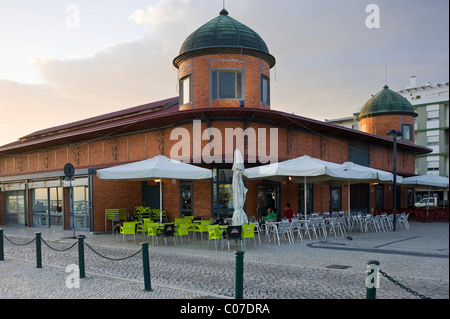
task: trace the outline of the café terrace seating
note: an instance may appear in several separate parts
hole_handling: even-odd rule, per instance
[[[329,238],[346,237],[348,232],[372,232],[381,233],[393,230],[393,214],[379,211],[374,215],[362,212],[354,212],[350,213],[340,212],[311,213],[306,216],[302,213],[295,214],[291,221],[285,218],[281,220],[269,219],[265,222],[250,216],[248,224],[240,225],[232,225],[232,218],[222,218],[218,220],[206,219],[202,217],[186,216],[179,218],[175,218],[174,222],[160,222],[159,210],[142,207],[136,207],[132,215],[133,221],[126,221],[124,210],[110,209],[105,213],[113,222],[113,234],[122,235],[122,243],[126,242],[128,236],[133,235],[134,244],[136,241],[136,233],[141,233],[144,240],[148,241],[151,236],[153,245],[159,245],[159,240],[164,238],[165,246],[169,245],[167,239],[172,237],[175,247],[179,239],[181,246],[194,242],[198,244],[204,241],[203,234],[207,235],[207,248],[214,239],[216,251],[220,246],[224,250],[224,242],[227,241],[229,251],[232,243],[240,244],[241,249],[246,249],[248,240],[253,239],[253,247],[257,248],[256,235],[261,246],[262,242],[261,236],[266,243],[273,243],[278,246],[285,242],[292,246],[298,239],[301,243],[305,240],[319,240]],[[397,216],[397,229],[409,230],[409,220],[410,213],[400,212]],[[200,242],[196,237],[196,233],[200,233]],[[122,222],[119,218],[119,210],[121,214],[120,218],[125,218]]]

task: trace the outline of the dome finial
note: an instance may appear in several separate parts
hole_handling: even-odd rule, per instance
[[[228,16],[229,13],[228,12],[224,7],[220,12],[220,15],[223,16]]]

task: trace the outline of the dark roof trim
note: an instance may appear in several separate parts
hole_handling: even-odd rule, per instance
[[[179,111],[177,103],[171,107],[156,112],[142,113],[122,118],[118,118],[85,127],[79,127],[59,133],[50,135],[44,135],[31,139],[16,142],[0,147],[0,156],[24,153],[66,145],[104,139],[110,136],[120,136],[155,130],[161,128],[173,127],[197,119],[207,118],[212,121],[216,119],[225,120],[235,120],[239,118],[245,121],[254,115],[253,122],[271,123],[279,127],[296,130],[304,130],[312,133],[329,137],[355,140],[387,147],[392,147],[392,140],[390,139],[328,123],[279,111],[245,107],[246,108],[210,108]],[[407,151],[419,154],[431,153],[431,149],[410,143],[398,142],[397,145],[399,150]]]
[[[275,65],[276,61],[275,57],[268,53],[258,50],[240,47],[214,47],[210,48],[204,48],[192,50],[182,53],[173,60],[173,64],[177,69],[183,61],[199,56],[217,54],[236,54],[253,56],[259,58],[263,59],[269,63],[270,69]]]

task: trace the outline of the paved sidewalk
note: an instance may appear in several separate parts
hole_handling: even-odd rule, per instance
[[[411,222],[409,230],[399,229],[395,232],[378,233],[374,232],[361,233],[355,230],[348,234],[352,239],[331,236],[317,240],[297,240],[293,246],[284,241],[280,245],[264,241],[255,248],[253,241],[248,241],[244,259],[244,298],[262,299],[365,299],[365,261],[373,259],[380,261],[380,269],[407,287],[433,299],[449,299],[449,223],[425,223]],[[231,251],[215,250],[214,243],[200,240],[175,247],[170,239],[170,246],[154,246],[150,243],[150,266],[153,292],[144,291],[141,254],[119,261],[114,261],[103,258],[85,246],[86,277],[80,281],[80,288],[67,288],[66,281],[71,272],[65,272],[66,266],[79,263],[77,245],[65,251],[56,251],[43,244],[42,249],[43,269],[37,269],[35,262],[35,243],[19,247],[4,238],[5,261],[0,261],[0,298],[91,299],[123,298],[128,299],[165,299],[234,298],[235,254]],[[70,231],[5,226],[1,226],[7,238],[16,243],[26,243],[35,237],[35,232],[41,232],[44,240],[52,247],[62,250],[68,248],[75,242]],[[138,234],[135,244],[130,236],[124,244],[111,235],[76,232],[86,236],[85,241],[101,255],[114,258],[124,258],[139,251],[142,238]],[[381,277],[376,299],[418,299],[418,297]],[[345,266],[340,269],[327,267],[332,265]]]

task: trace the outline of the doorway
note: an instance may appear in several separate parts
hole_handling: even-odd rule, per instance
[[[159,185],[149,185],[148,186],[146,182],[143,182],[142,189],[142,205],[145,207],[149,207],[152,209],[160,209],[160,189]]]
[[[188,182],[180,181],[180,186],[179,203],[180,217],[187,216],[194,216],[193,207],[193,184],[192,182]]]
[[[78,186],[73,188],[73,213],[70,217],[69,227],[75,226],[75,230],[85,231],[89,231],[90,227],[89,201],[89,194],[87,186]]]
[[[51,188],[40,188],[32,189],[32,207],[33,227],[52,227],[63,228],[63,191],[62,187],[53,187]]]
[[[268,182],[270,181],[264,182],[264,181],[258,185],[257,212],[257,218],[263,218],[266,214],[266,209],[270,206],[278,215],[278,219],[282,218],[281,217],[280,206],[280,182]]]

